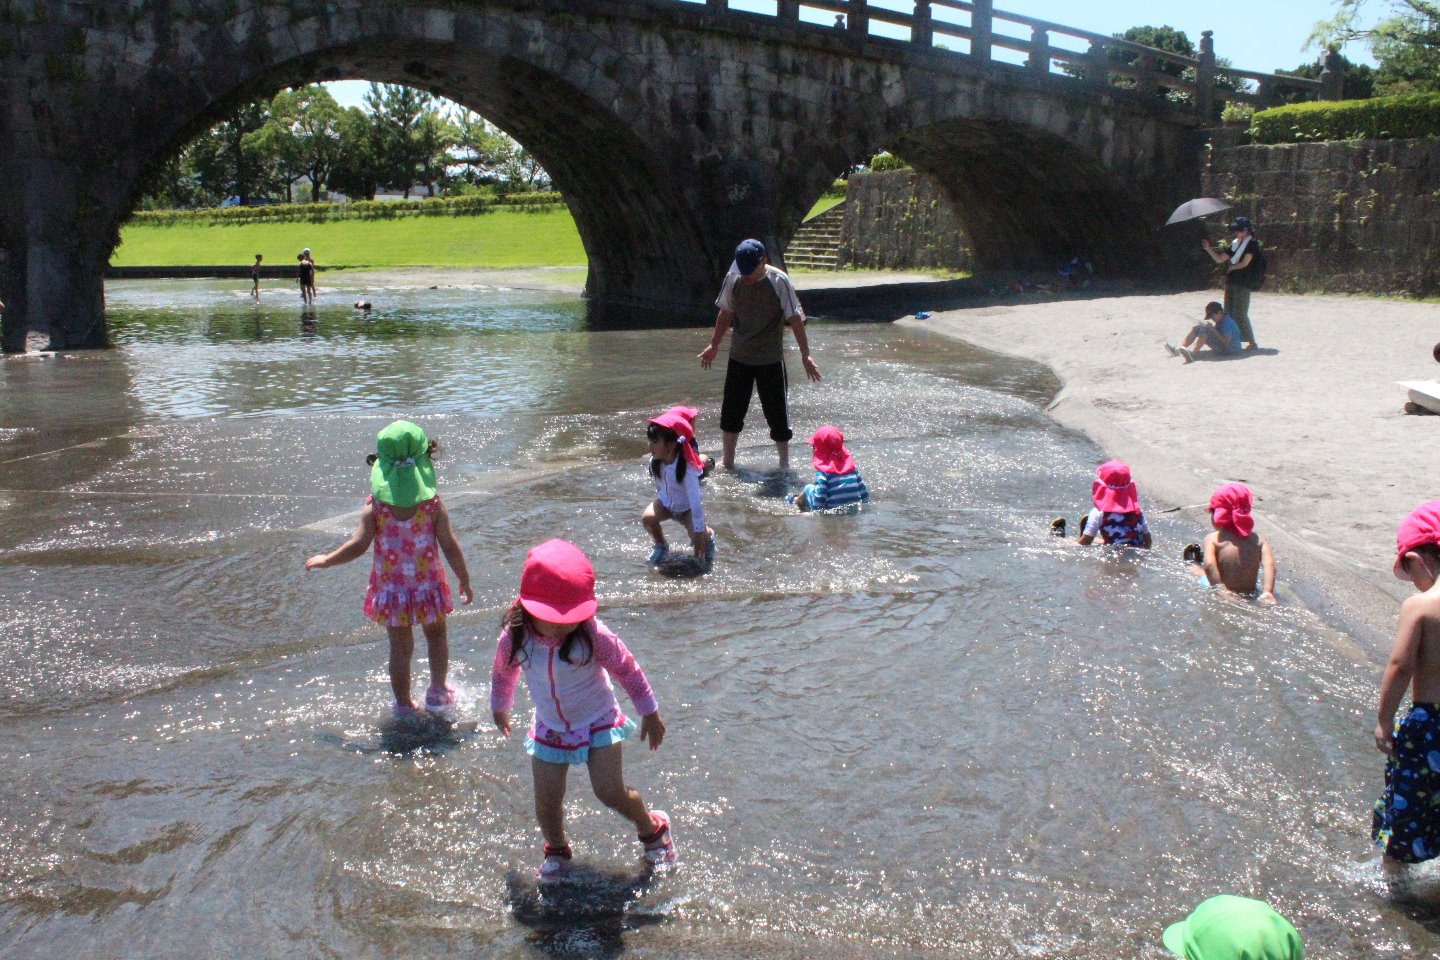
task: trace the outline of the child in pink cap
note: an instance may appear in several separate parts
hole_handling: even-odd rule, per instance
[[[581,551],[567,541],[552,539],[529,551],[522,570],[519,595],[506,613],[492,666],[491,706],[496,727],[507,738],[511,733],[510,713],[519,677],[523,672],[535,711],[524,746],[532,758],[536,814],[544,839],[544,860],[535,873],[541,882],[558,881],[566,871],[573,855],[565,832],[563,802],[569,767],[586,763],[594,792],[600,801],[634,823],[648,863],[674,863],[677,857],[667,813],[649,810],[638,793],[624,783],[620,745],[637,727],[619,707],[610,680],[619,681],[640,714],[639,737],[658,750],[666,730],[647,678],[622,641],[597,619],[593,567]]]
[[[1109,460],[1096,468],[1096,478],[1092,484],[1092,508],[1085,517],[1077,542],[1081,545],[1089,546],[1098,535],[1104,544],[1130,546],[1148,549],[1153,545],[1151,535],[1138,502],[1138,491],[1127,464],[1119,460]]]
[[[844,436],[836,426],[823,425],[806,441],[813,447],[812,464],[816,471],[814,480],[802,488],[799,494],[787,497],[787,501],[795,504],[801,512],[841,508],[857,508],[860,503],[868,501],[868,491],[850,452],[844,446]]]
[[[647,562],[654,565],[667,559],[669,549],[661,525],[662,521],[672,519],[682,524],[690,537],[696,561],[708,568],[713,561],[715,546],[713,531],[706,524],[700,494],[699,482],[713,464],[696,449],[693,422],[699,411],[694,408],[675,406],[647,422],[647,434],[650,450],[647,467],[656,487],[656,497],[642,514],[642,524],[655,543]]]
[[[1254,531],[1251,492],[1241,483],[1227,483],[1213,492],[1208,504],[1214,529],[1200,545],[1188,544],[1183,555],[1199,585],[1208,588],[1221,586],[1236,594],[1252,596],[1267,604],[1274,604],[1275,568],[1273,554],[1267,541]]]
[[[1440,807],[1433,802],[1440,787],[1440,585],[1440,500],[1422,503],[1403,520],[1397,531],[1397,553],[1393,571],[1397,577],[1412,582],[1418,593],[1403,601],[1392,648],[1380,688],[1374,737],[1377,747],[1389,756],[1385,773],[1385,787],[1372,815],[1372,838],[1383,850],[1386,869],[1397,869],[1399,864],[1420,862],[1440,856]],[[1408,685],[1413,705],[1398,723],[1396,713]]]

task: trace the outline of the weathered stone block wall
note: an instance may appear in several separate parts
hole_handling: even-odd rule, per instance
[[[1270,262],[1265,289],[1368,293],[1440,294],[1440,264],[1433,252],[1440,235],[1440,140],[1350,141],[1279,145],[1233,145],[1219,138],[1212,143],[1203,179],[1205,195],[1225,198],[1235,205],[1232,213],[1251,216]]]
[[[838,265],[867,269],[939,269],[960,271],[972,269],[971,243],[952,204],[934,181],[909,169],[855,174],[849,178]]]

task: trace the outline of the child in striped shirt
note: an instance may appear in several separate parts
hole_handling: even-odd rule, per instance
[[[834,426],[826,425],[818,429],[807,442],[813,446],[812,463],[816,470],[815,479],[790,500],[803,512],[855,506],[868,500],[868,491],[849,451],[844,448],[842,432]]]

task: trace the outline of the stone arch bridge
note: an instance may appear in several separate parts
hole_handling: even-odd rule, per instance
[[[1083,249],[1108,273],[1163,270],[1166,248],[1154,228],[1177,199],[1195,195],[1199,182],[1196,115],[1154,95],[1178,84],[1156,66],[1174,56],[1150,50],[1127,67],[1104,66],[1107,38],[994,11],[989,1],[917,3],[913,12],[894,13],[854,0],[805,5],[848,17],[843,27],[805,22],[798,3],[780,0],[777,17],[730,11],[723,0],[195,0],[0,0],[0,295],[6,302],[4,349],[23,349],[25,330],[48,330],[57,349],[104,346],[103,270],[149,171],[239,104],[288,86],[353,77],[425,88],[480,113],[519,140],[549,171],[575,216],[590,263],[587,295],[621,309],[655,308],[688,320],[706,313],[735,242],[759,236],[778,255],[812,202],[849,165],[887,147],[939,181],[957,199],[984,269],[1037,265]],[[1020,50],[1020,63],[1000,62],[993,50]],[[1082,41],[1079,54],[1051,42],[1063,36]],[[899,39],[881,36],[882,21],[909,32]],[[1052,71],[1058,61],[1078,65],[1079,77]],[[936,34],[964,49],[955,53],[935,44]]]

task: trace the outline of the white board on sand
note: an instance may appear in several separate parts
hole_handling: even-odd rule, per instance
[[[1397,384],[1408,390],[1408,400],[1434,413],[1440,413],[1440,381],[1432,380],[1419,380],[1415,381],[1397,381]]]

